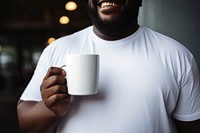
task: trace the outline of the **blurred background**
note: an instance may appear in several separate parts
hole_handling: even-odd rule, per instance
[[[49,43],[60,37],[73,33],[92,24],[87,14],[87,0],[32,0],[2,0],[0,6],[0,106],[0,132],[3,133],[12,133],[10,132],[20,133],[16,113],[16,107],[17,101],[32,76],[35,66],[44,48],[49,45]],[[139,19],[139,24],[148,27],[171,37],[180,42],[192,52],[197,61],[198,66],[200,67],[200,14],[199,16],[200,8],[200,0],[143,0],[143,6],[140,10]]]

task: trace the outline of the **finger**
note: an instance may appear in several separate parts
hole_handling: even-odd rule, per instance
[[[45,94],[47,97],[48,98],[52,96],[52,95],[59,94],[66,94],[67,90],[65,85],[57,85],[55,86],[54,86],[50,88],[46,89]]]
[[[53,86],[49,88],[45,89],[41,89],[41,95],[44,102],[45,100],[45,102],[48,106],[48,101],[49,97],[50,97],[57,94],[67,94],[66,90],[67,91],[66,87],[67,88],[65,85],[56,85],[54,86]]]
[[[65,101],[69,99],[67,95],[63,93],[59,94],[52,95],[52,96],[48,98],[48,103],[46,103],[46,106],[49,108],[51,108],[60,103],[63,101]]]
[[[45,81],[44,80],[46,87],[44,88],[48,88],[55,85],[66,85],[67,83],[66,78],[59,76],[55,75],[50,77]]]
[[[45,80],[54,75],[59,75],[63,77],[67,76],[66,75],[66,72],[61,68],[55,67],[50,67],[48,70],[48,71],[45,77],[44,76],[44,80]]]
[[[44,93],[43,94],[47,93],[45,92],[46,90],[58,85],[62,85],[66,86],[67,83],[66,78],[59,76],[54,75],[54,76],[49,77],[47,80],[43,80],[43,81],[40,87],[40,91]]]

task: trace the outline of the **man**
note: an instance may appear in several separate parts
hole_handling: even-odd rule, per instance
[[[88,0],[88,9],[93,25],[83,30],[71,35],[59,39],[45,49],[39,61],[32,79],[21,97],[17,107],[20,126],[24,132],[45,133],[57,132],[60,133],[173,133],[177,132],[184,133],[200,133],[200,81],[198,69],[192,54],[184,47],[174,40],[144,27],[138,25],[137,20],[139,7],[141,6],[142,0]],[[80,97],[76,96],[71,96],[67,94],[67,82],[65,78],[67,72],[60,68],[64,63],[63,59],[66,54],[79,54],[81,53],[96,53],[100,55],[100,68],[99,91],[97,95]]]

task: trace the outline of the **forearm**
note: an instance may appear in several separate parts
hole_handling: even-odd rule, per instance
[[[46,107],[42,101],[40,102],[28,101],[25,101],[18,103],[17,109],[19,122],[20,126],[20,127],[22,130],[22,131],[30,133],[51,133],[55,130],[60,119],[61,118],[58,118]]]

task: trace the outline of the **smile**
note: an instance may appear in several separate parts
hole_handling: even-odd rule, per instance
[[[99,0],[97,3],[98,7],[98,11],[99,15],[100,16],[102,20],[109,20],[109,21],[114,19],[119,15],[121,10],[122,10],[123,6],[123,3],[119,3],[121,2],[118,0]]]
[[[118,5],[118,3],[113,1],[105,1],[101,0],[98,2],[98,6],[101,8],[106,7],[114,7]]]
[[[101,8],[108,6],[112,6],[113,7],[117,6],[117,4],[113,2],[102,2],[100,5]]]

